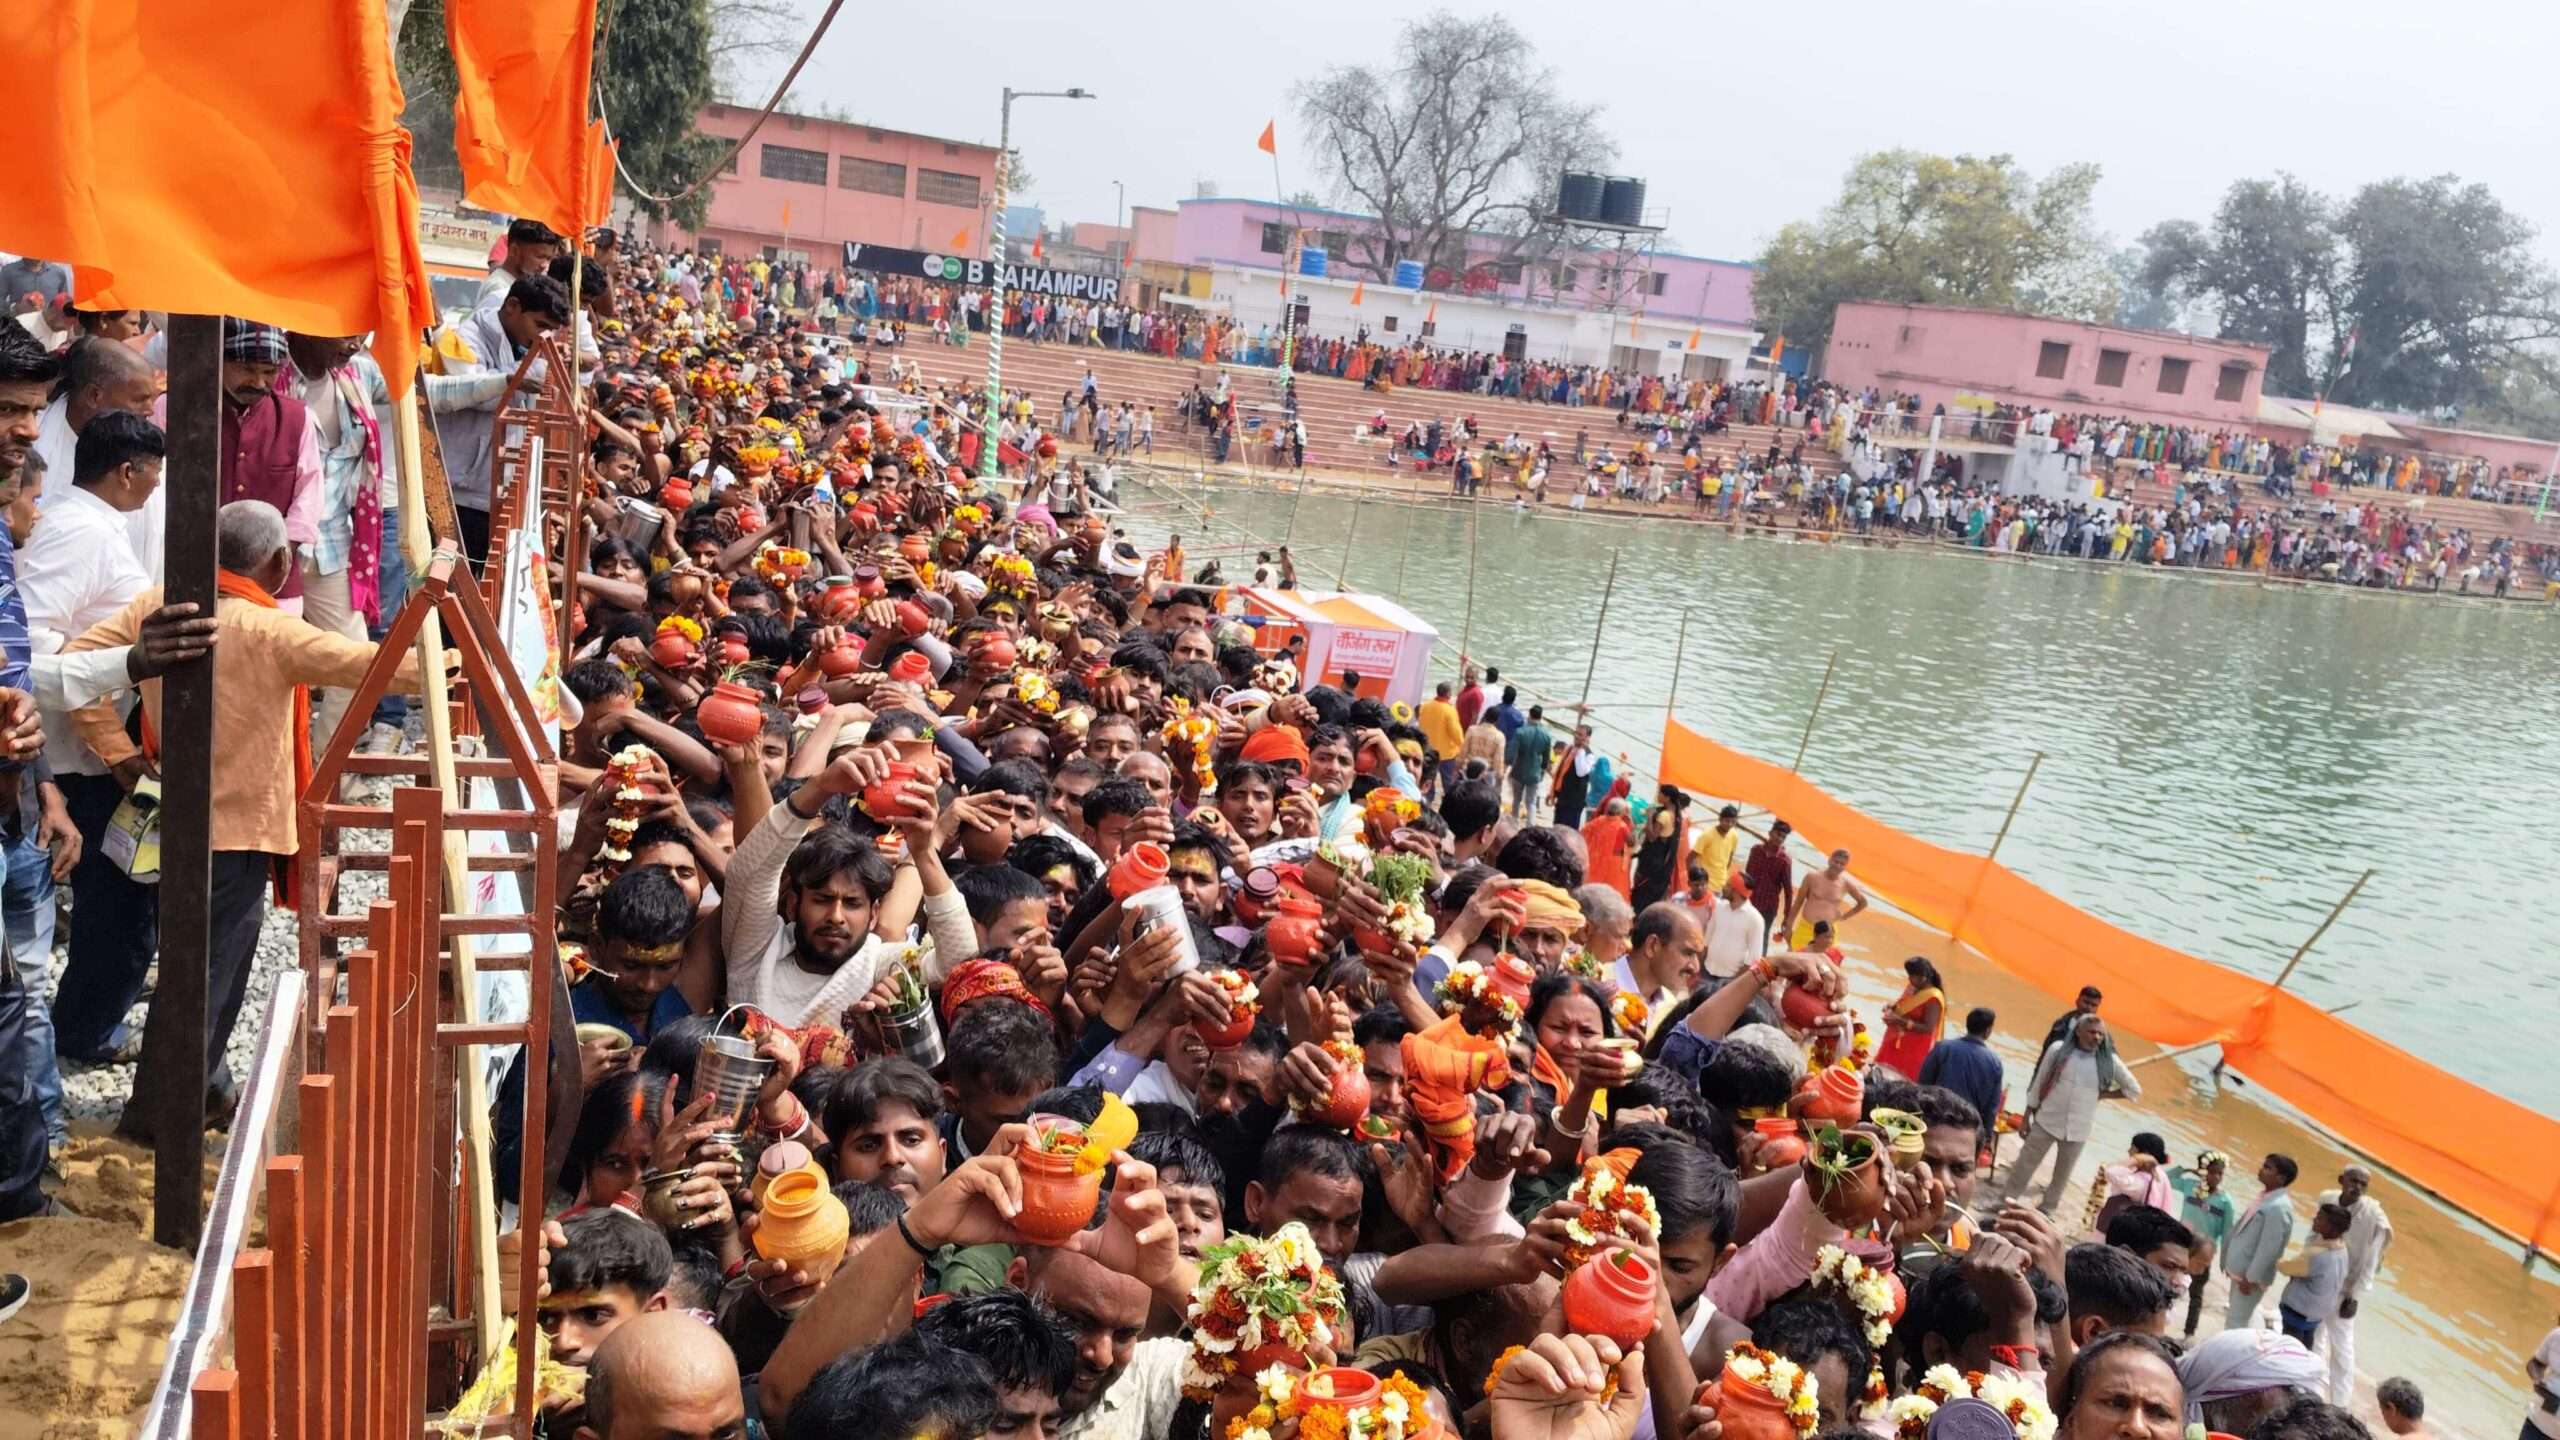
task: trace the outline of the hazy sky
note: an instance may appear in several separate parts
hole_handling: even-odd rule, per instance
[[[1503,5],[1572,97],[1600,103],[1624,173],[1640,175],[1685,251],[1749,259],[1779,225],[1818,210],[1855,154],[1898,145],[1945,153],[2011,153],[2036,174],[2079,159],[2102,164],[2096,219],[2121,242],[2165,217],[2205,218],[2231,180],[2288,169],[2322,190],[2342,194],[2371,179],[2448,171],[2483,182],[2542,231],[2541,252],[2560,262],[2559,8],[2516,0],[2384,5],[2367,0],[2160,0],[2134,7],[2080,0],[1892,5]],[[1143,0],[1082,6],[992,0],[976,5],[848,5],[795,89],[875,124],[993,142],[1000,89],[1092,89],[1100,100],[1017,102],[1016,135],[1050,220],[1111,220],[1119,179],[1131,203],[1170,205],[1207,178],[1226,196],[1270,196],[1272,165],[1253,145],[1265,121],[1278,116],[1283,184],[1326,191],[1287,99],[1293,82],[1335,64],[1389,59],[1400,23],[1432,7],[1409,0],[1294,0],[1250,7]],[[759,103],[782,61],[749,72]],[[797,0],[812,24],[823,4]]]

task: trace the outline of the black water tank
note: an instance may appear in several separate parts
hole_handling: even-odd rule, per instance
[[[1595,220],[1599,218],[1604,195],[1604,183],[1599,175],[1583,172],[1564,172],[1561,177],[1556,208],[1559,217],[1572,220]]]
[[[1606,224],[1625,226],[1643,225],[1645,184],[1641,179],[1626,177],[1611,177],[1606,180],[1601,201],[1599,218]]]

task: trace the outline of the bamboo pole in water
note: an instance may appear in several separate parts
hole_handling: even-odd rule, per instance
[[[1666,718],[1676,718],[1676,705],[1682,668],[1685,657],[1685,644],[1692,611],[1684,609],[1681,614],[1669,694],[1666,700]]]
[[[1356,500],[1343,543],[1343,550],[1337,569],[1336,590],[1347,590],[1347,573],[1354,547],[1363,504],[1366,500],[1364,496]]]
[[[1465,608],[1462,623],[1462,636],[1460,654],[1461,669],[1472,660],[1472,621],[1475,601],[1479,527],[1477,509],[1471,508],[1469,512],[1470,525],[1469,536],[1470,545]]]
[[[1825,671],[1808,717],[1798,750],[1789,768],[1791,772],[1800,772],[1801,763],[1807,750],[1820,711],[1824,702],[1836,666],[1837,654],[1836,648],[1827,659]]]
[[[1589,708],[1589,698],[1596,671],[1607,614],[1614,591],[1614,584],[1622,551],[1613,549],[1611,563],[1595,623],[1594,639],[1591,656],[1586,669],[1586,676],[1577,710],[1587,715]]]

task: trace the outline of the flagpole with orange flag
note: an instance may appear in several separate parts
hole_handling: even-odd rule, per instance
[[[87,307],[171,312],[166,600],[215,612],[222,318],[236,314],[313,335],[370,334],[395,399],[408,389],[423,320],[434,308],[418,244],[418,207],[385,19],[379,0],[306,0],[240,9],[179,0],[57,0],[0,33],[0,54],[18,99],[0,118],[0,136],[22,177],[0,210],[0,248],[71,264],[76,298]],[[162,680],[161,752],[180,761],[163,769],[160,985],[146,1029],[144,1071],[118,1128],[150,1135],[162,1175],[197,1174],[203,1162],[210,962],[213,662],[207,657],[175,666]],[[155,1191],[154,1238],[192,1251],[204,1226],[202,1187],[175,1183]]]

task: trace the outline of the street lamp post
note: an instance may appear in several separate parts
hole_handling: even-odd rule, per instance
[[[979,475],[990,480],[998,473],[998,422],[1001,406],[1001,360],[1007,304],[1005,214],[1008,198],[1010,162],[1010,108],[1018,98],[1065,98],[1078,100],[1096,98],[1093,93],[1078,87],[1056,92],[1017,92],[1008,87],[1002,89],[999,142],[992,215],[988,230],[992,288],[992,311],[988,328],[989,358],[985,414],[982,418]]]
[[[1125,227],[1126,208],[1124,183],[1115,179],[1115,229],[1119,234],[1116,242],[1115,269],[1125,282],[1126,262],[1129,246],[1129,239]]]

